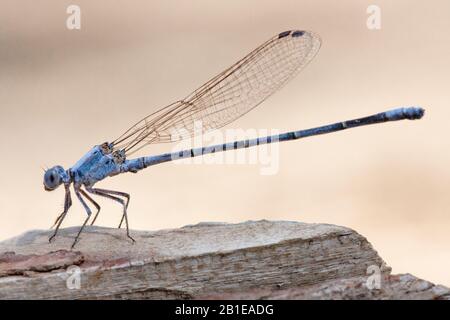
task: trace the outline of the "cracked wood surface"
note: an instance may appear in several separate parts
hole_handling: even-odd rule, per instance
[[[388,276],[390,270],[365,238],[349,228],[326,224],[312,224],[283,221],[268,221],[262,220],[235,224],[217,223],[201,223],[180,228],[155,231],[130,231],[137,243],[133,244],[126,238],[124,230],[99,227],[87,227],[74,250],[69,249],[78,227],[62,229],[54,242],[48,244],[49,231],[34,230],[0,243],[0,299],[128,299],[175,298],[188,299],[200,297],[211,297],[215,294],[232,294],[238,292],[247,292],[250,298],[256,289],[281,294],[285,290],[308,288],[309,294],[292,294],[292,298],[308,298],[315,292],[313,288],[345,279],[365,279],[367,268],[372,265],[381,267],[382,276]],[[67,271],[72,266],[77,266],[80,272],[80,289],[69,289],[67,283],[74,274]],[[348,296],[335,298],[352,298]]]

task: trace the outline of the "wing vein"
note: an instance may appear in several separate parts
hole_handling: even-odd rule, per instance
[[[315,33],[307,31],[290,31],[271,38],[246,56],[207,82],[184,99],[177,101],[154,112],[145,117],[127,130],[112,143],[115,150],[124,150],[127,156],[150,144],[172,142],[191,137],[199,129],[195,125],[198,120],[202,122],[201,132],[207,132],[225,126],[253,109],[284,85],[311,61],[319,50],[321,43],[320,37]]]

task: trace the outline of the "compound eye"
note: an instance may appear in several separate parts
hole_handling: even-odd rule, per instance
[[[47,189],[52,190],[59,186],[61,181],[61,179],[59,175],[55,170],[51,169],[50,169],[46,171],[44,177],[44,185],[46,188]]]
[[[50,183],[53,184],[54,184],[56,179],[57,179],[54,173],[52,173],[49,178],[50,179]]]

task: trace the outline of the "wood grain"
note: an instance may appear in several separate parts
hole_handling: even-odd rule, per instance
[[[389,276],[390,270],[365,238],[351,229],[335,225],[263,220],[235,224],[215,223],[202,223],[181,228],[156,231],[130,231],[137,242],[133,244],[126,238],[124,230],[99,227],[87,227],[74,251],[69,249],[78,228],[62,229],[55,241],[49,244],[48,238],[52,231],[32,231],[0,243],[0,299],[165,299],[169,298],[188,299],[218,295],[223,298],[238,293],[246,293],[250,297],[263,298],[253,293],[259,290],[280,294],[285,290],[305,290],[303,294],[291,294],[292,298],[310,298],[314,296],[314,288],[351,279],[362,281],[367,278],[367,267],[378,266],[383,277]],[[73,269],[80,272],[80,287],[74,289],[67,285],[73,278]],[[342,294],[335,298],[345,298]]]

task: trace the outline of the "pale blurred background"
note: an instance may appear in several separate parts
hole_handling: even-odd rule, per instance
[[[175,165],[171,163],[150,168],[136,175],[122,175],[99,183],[99,187],[130,192],[132,196],[129,211],[131,228],[154,229],[177,227],[202,221],[236,222],[265,219],[331,223],[350,227],[365,235],[396,273],[408,272],[434,282],[450,286],[450,144],[449,140],[450,4],[449,0],[343,1],[294,0],[290,1],[214,1],[206,0],[184,1],[33,1],[3,0],[0,12],[0,128],[1,155],[0,240],[31,230],[48,228],[62,209],[63,191],[45,192],[42,185],[42,167],[60,164],[68,168],[94,145],[114,138],[144,115],[186,95],[277,33],[291,29],[313,30],[322,36],[323,44],[317,57],[297,78],[255,110],[228,127],[294,130],[371,114],[399,106],[420,105],[427,109],[425,119],[415,122],[405,121],[356,129],[280,145],[280,171],[276,175],[262,176],[258,165]],[[116,227],[122,212],[118,205],[99,198],[102,210],[97,224]],[[81,30],[68,30],[66,9],[71,3],[81,6]],[[366,28],[367,7],[372,4],[381,7],[381,31]],[[75,200],[65,226],[80,225],[86,213]],[[142,154],[152,154],[171,150],[170,144],[146,148]]]

